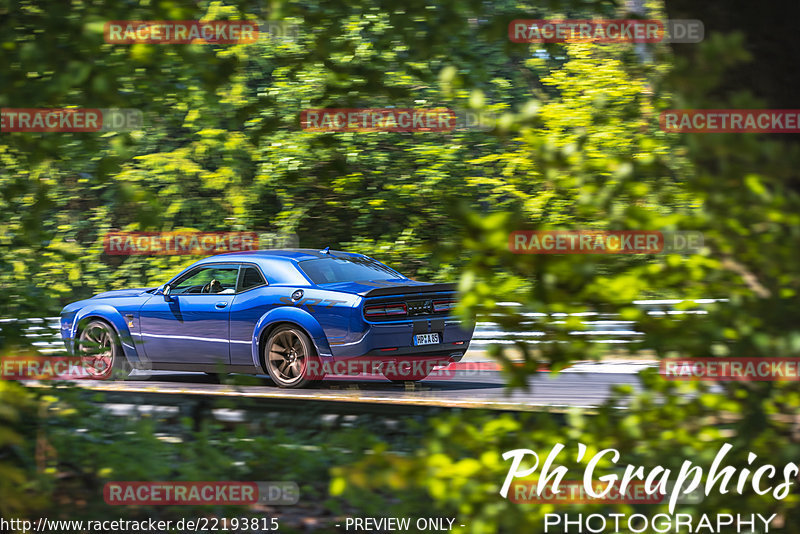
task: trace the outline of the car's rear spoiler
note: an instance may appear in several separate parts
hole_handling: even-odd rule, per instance
[[[358,293],[361,297],[374,297],[408,294],[419,294],[439,292],[451,292],[457,290],[457,285],[453,283],[434,283],[425,285],[398,285],[391,287],[379,287],[363,291]]]

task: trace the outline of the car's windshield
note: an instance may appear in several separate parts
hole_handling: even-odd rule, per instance
[[[298,264],[305,274],[316,284],[320,284],[369,280],[403,279],[400,274],[388,267],[370,258],[362,256],[348,256],[346,257],[334,257],[302,261]]]

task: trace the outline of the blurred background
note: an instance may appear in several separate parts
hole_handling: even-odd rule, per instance
[[[121,108],[141,110],[144,125],[131,131],[25,133],[0,131],[0,355],[33,354],[32,324],[57,314],[65,304],[110,289],[153,286],[166,281],[199,256],[107,255],[103,245],[107,232],[239,231],[292,237],[301,248],[332,248],[367,254],[418,280],[458,282],[462,297],[460,312],[510,334],[482,349],[502,365],[508,390],[529,385],[528,376],[544,366],[555,372],[580,360],[686,357],[800,357],[798,150],[796,135],[744,133],[682,134],[662,132],[657,117],[668,108],[800,109],[796,101],[798,44],[793,27],[798,7],[791,3],[656,1],[344,1],[203,1],[43,2],[0,0],[0,108]],[[619,448],[626,463],[678,467],[687,457],[709,465],[722,442],[735,444],[732,460],[743,466],[750,450],[778,465],[797,458],[800,448],[800,388],[793,382],[703,384],[666,382],[651,368],[593,409],[531,410],[440,409],[417,413],[330,413],[292,405],[231,422],[211,416],[212,409],[236,409],[239,405],[192,403],[173,413],[128,411],[126,416],[108,417],[109,399],[76,387],[32,387],[0,380],[0,517],[84,519],[278,514],[289,531],[337,531],[343,516],[393,515],[457,517],[461,532],[543,532],[542,517],[555,505],[516,504],[497,494],[508,467],[501,453],[521,447],[547,451],[557,442]],[[301,486],[301,504],[282,508],[109,507],[102,500],[102,486],[109,480],[294,480]],[[694,255],[516,255],[507,248],[511,231],[557,229],[702,231],[705,248]],[[706,29],[702,43],[512,43],[507,30],[513,19],[590,19],[594,18],[701,19]],[[323,132],[302,130],[299,115],[307,108],[461,108],[493,118],[487,127],[444,132]],[[107,44],[102,31],[107,20],[253,20],[274,30],[247,44]],[[796,492],[782,501],[753,493],[713,495],[680,511],[697,515],[734,509],[778,515],[776,527],[800,524]],[[579,314],[592,312],[630,321],[637,342],[611,346],[574,333],[589,328]],[[671,313],[653,314],[635,302],[671,300]],[[632,505],[585,504],[578,511],[632,510]],[[708,298],[702,319],[680,311]],[[516,334],[533,329],[543,334],[544,344]],[[664,509],[652,505],[639,512],[653,515]]]

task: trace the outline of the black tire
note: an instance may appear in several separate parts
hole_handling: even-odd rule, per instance
[[[263,359],[265,367],[271,379],[280,388],[301,388],[314,381],[321,379],[321,376],[311,376],[310,367],[318,369],[316,353],[313,344],[308,336],[298,327],[287,325],[276,328],[270,335],[264,345]],[[313,374],[320,374],[316,370]]]
[[[106,322],[99,320],[91,320],[82,328],[78,338],[77,349],[77,355],[83,359],[85,367],[92,379],[102,380],[111,379],[124,379],[131,373],[131,367],[123,351],[115,330]]]

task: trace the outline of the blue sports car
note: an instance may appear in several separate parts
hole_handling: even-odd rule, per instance
[[[88,359],[96,377],[127,376],[131,368],[161,370],[268,374],[277,386],[291,388],[300,387],[355,362],[369,362],[370,371],[379,370],[388,380],[422,380],[434,366],[459,361],[468,349],[474,326],[463,324],[454,314],[456,294],[454,285],[417,282],[364,255],[328,250],[291,249],[229,253],[200,260],[160,287],[110,291],[68,305],[61,311],[61,334],[69,352]]]

